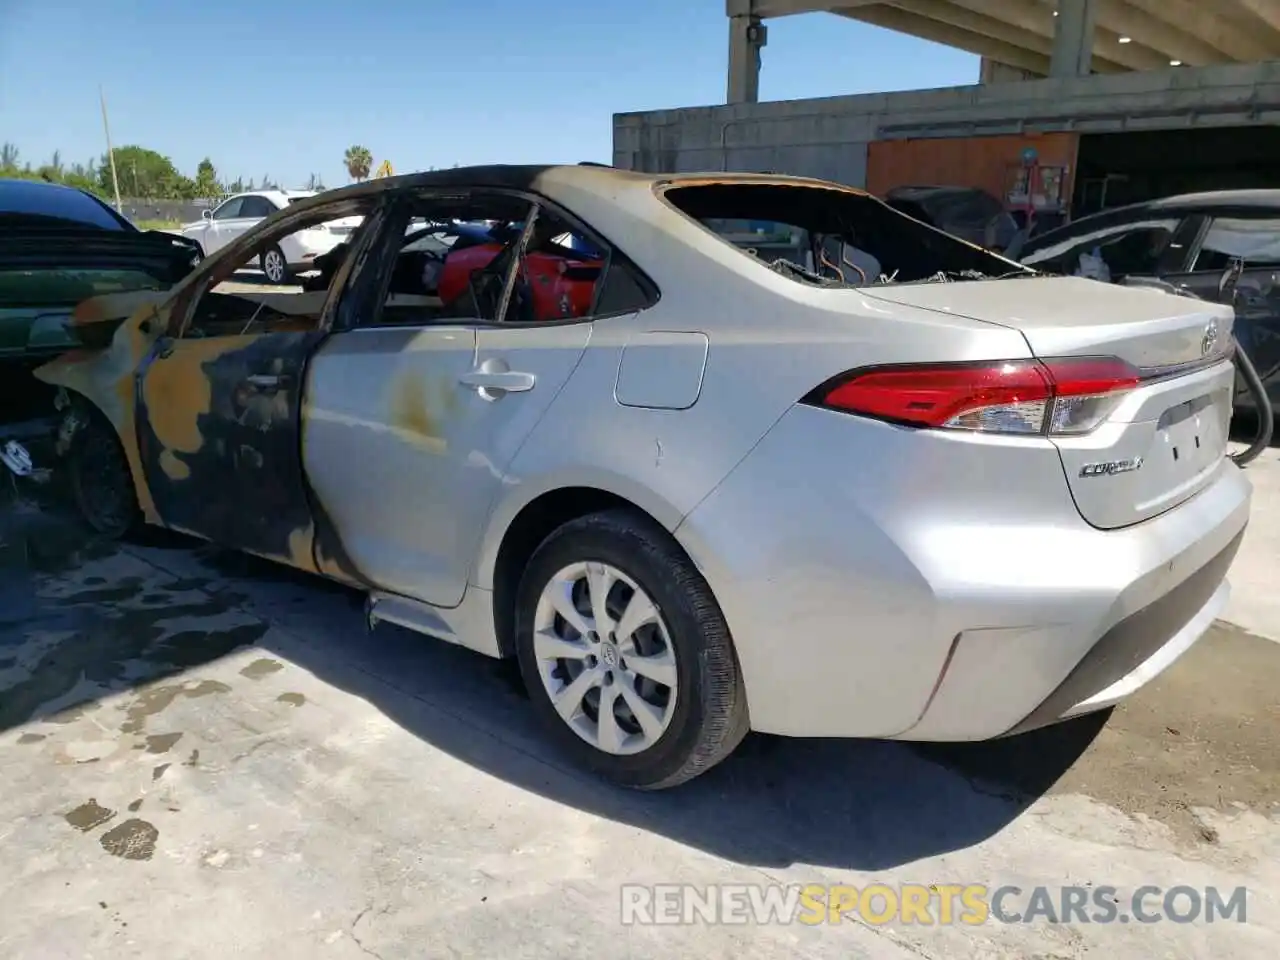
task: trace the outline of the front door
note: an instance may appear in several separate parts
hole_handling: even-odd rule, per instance
[[[139,372],[136,400],[138,439],[143,470],[159,516],[166,526],[309,570],[314,569],[312,520],[301,469],[300,420],[303,380],[307,359],[324,334],[312,331],[159,340]]]

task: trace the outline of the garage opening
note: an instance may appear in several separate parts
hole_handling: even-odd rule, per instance
[[[1071,215],[1075,219],[1105,209],[1180,194],[1211,190],[1280,187],[1280,128],[1269,126],[1132,132],[1080,135]]]

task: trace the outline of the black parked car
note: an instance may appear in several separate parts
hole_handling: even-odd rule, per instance
[[[81,301],[100,294],[144,290],[163,290],[184,278],[203,256],[197,242],[160,231],[143,231],[99,199],[79,189],[40,181],[0,179],[0,424],[30,415],[32,410],[43,408],[45,388],[27,374],[32,368],[80,344],[79,335],[70,322],[72,310]]]
[[[981,189],[955,186],[900,186],[889,190],[883,199],[890,207],[970,242],[997,251],[1003,251],[1011,244],[1019,230],[1017,222],[998,199]]]
[[[1263,189],[1189,194],[1109,210],[1083,218],[1029,240],[1020,251],[1021,262],[1038,270],[1066,274],[1080,274],[1119,283],[1128,277],[1160,279],[1211,300],[1219,300],[1219,285],[1226,271],[1237,261],[1244,265],[1235,292],[1237,340],[1256,367],[1273,405],[1280,399],[1280,190]],[[1238,379],[1236,408],[1252,409],[1255,400]]]

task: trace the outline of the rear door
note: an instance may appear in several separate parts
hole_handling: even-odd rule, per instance
[[[520,258],[510,246],[471,277],[475,294],[435,306],[426,297],[403,299],[388,293],[396,259],[405,245],[404,226],[389,225],[387,235],[398,240],[388,251],[383,280],[354,311],[352,326],[323,345],[313,363],[304,440],[305,465],[312,488],[341,536],[346,560],[361,578],[384,589],[444,607],[461,602],[480,539],[514,456],[574,370],[590,337],[593,313],[539,316],[531,290],[520,285]],[[501,220],[528,224],[515,243],[527,241],[542,214],[529,212],[533,198],[477,192],[453,199],[413,193],[405,197],[404,224],[412,217],[471,220],[494,217],[493,206],[502,207]]]

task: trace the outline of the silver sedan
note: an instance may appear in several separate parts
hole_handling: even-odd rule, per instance
[[[1107,707],[1149,681],[1197,640],[1226,603],[1225,575],[1249,518],[1250,486],[1225,454],[1233,377],[1231,308],[1076,278],[1046,277],[917,222],[856,189],[819,181],[760,175],[650,175],[586,166],[464,168],[369,181],[292,204],[208,259],[173,291],[103,297],[80,304],[75,317],[90,349],[49,363],[38,376],[63,388],[63,449],[81,510],[104,533],[123,534],[139,522],[163,525],[346,583],[368,594],[370,622],[389,621],[494,657],[517,657],[537,714],[581,763],[629,787],[667,788],[712,768],[751,730],[790,736],[982,740]],[[292,234],[340,217],[363,218],[347,246],[302,291],[225,282]],[[444,245],[413,245],[413,223],[475,224]]]

